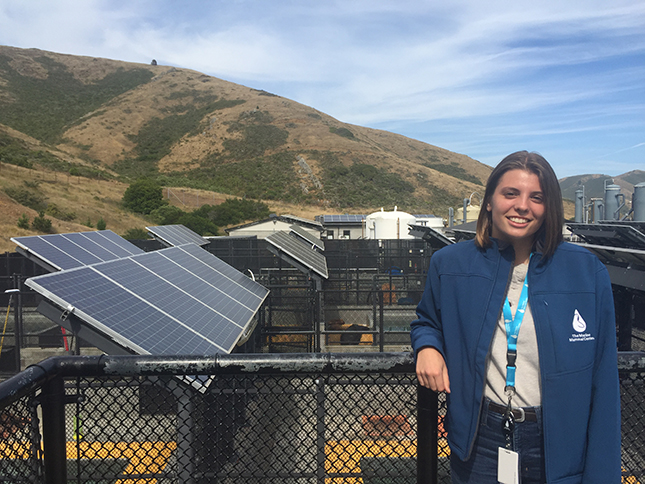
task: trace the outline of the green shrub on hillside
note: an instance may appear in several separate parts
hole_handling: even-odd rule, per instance
[[[252,124],[242,128],[243,132],[243,139],[227,139],[223,143],[227,156],[239,160],[263,156],[267,150],[275,149],[285,144],[289,135],[288,131],[284,130],[272,125],[266,124],[262,124],[256,125]]]
[[[0,72],[6,83],[7,91],[12,93],[12,99],[0,102],[0,122],[45,142],[54,143],[58,141],[66,126],[71,124],[113,98],[150,80],[154,74],[148,69],[120,69],[93,83],[85,84],[74,77],[63,64],[58,63],[45,55],[35,59],[49,72],[45,79],[20,75],[10,64],[11,59],[6,56],[0,56]]]
[[[337,162],[323,164],[323,180],[326,198],[339,207],[361,207],[388,206],[397,205],[401,206],[413,204],[414,200],[413,196],[414,188],[410,183],[402,179],[400,175],[367,164],[357,163],[347,167]]]
[[[129,185],[124,194],[122,200],[124,207],[136,213],[149,214],[154,210],[168,203],[163,198],[162,187],[155,181],[148,179],[141,179]]]
[[[122,236],[125,240],[145,240],[150,238],[147,231],[142,228],[131,228],[126,231]]]
[[[12,187],[6,187],[4,191],[11,198],[18,203],[37,211],[43,211],[48,207],[44,196],[24,188]]]
[[[36,231],[43,233],[52,233],[53,231],[52,225],[52,221],[44,216],[44,212],[40,211],[38,216],[36,216],[32,222],[32,228]]]
[[[100,217],[96,224],[97,231],[98,230],[106,230],[107,226],[107,225],[103,218],[101,217]]]
[[[30,227],[29,219],[24,212],[21,217],[18,219],[17,226],[20,228],[25,229],[29,229]]]
[[[291,202],[299,202],[307,200],[298,186],[293,167],[295,155],[289,152],[282,152],[267,157],[249,159],[237,162],[224,163],[227,159],[213,155],[204,160],[202,167],[189,172],[163,177],[164,184],[180,186],[188,186],[241,196],[258,200],[283,200]]]
[[[218,205],[204,205],[191,212],[186,212],[177,207],[168,205],[154,210],[150,213],[150,217],[159,225],[166,225],[181,224],[201,235],[217,235],[220,226],[237,224],[247,220],[255,220],[267,217],[270,212],[266,204],[249,200],[229,199]]]
[[[460,166],[457,163],[453,162],[449,164],[437,163],[424,163],[423,165],[429,168],[442,172],[459,179],[471,182],[478,185],[483,185],[481,181],[476,177],[468,173]]]
[[[258,220],[268,217],[270,213],[270,210],[266,203],[243,199],[229,199],[218,205],[204,205],[193,212],[209,219],[218,226],[223,226],[237,224],[247,220]]]
[[[72,212],[66,212],[62,210],[54,203],[49,203],[45,211],[46,214],[63,221],[73,221],[76,217],[76,213]]]
[[[179,221],[186,212],[178,207],[171,205],[165,205],[150,211],[150,218],[158,225],[172,225],[179,224]]]
[[[115,168],[119,173],[129,176],[154,176],[158,173],[157,163],[160,159],[169,154],[173,145],[186,135],[196,135],[201,128],[202,119],[210,112],[231,107],[246,102],[242,100],[226,100],[222,99],[202,106],[191,104],[181,106],[182,114],[172,114],[163,118],[156,117],[147,122],[136,135],[129,136],[136,145],[135,152],[138,156],[134,159],[123,160],[115,164]],[[207,101],[212,98],[202,97],[195,102]]]
[[[36,165],[53,171],[70,173],[71,175],[97,179],[110,179],[114,178],[111,174],[101,169],[75,164],[62,160],[50,152],[43,150],[31,150],[20,140],[13,138],[6,134],[0,132],[0,163],[7,163],[32,169]]]
[[[183,215],[177,222],[183,225],[202,236],[211,235],[217,235],[219,230],[218,226],[208,219],[199,215],[194,212],[190,212]]]
[[[356,139],[353,133],[348,129],[344,127],[339,128],[331,127],[329,129],[330,132],[349,139],[354,140]]]

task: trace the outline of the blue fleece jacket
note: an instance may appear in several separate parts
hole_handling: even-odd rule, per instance
[[[529,300],[535,325],[540,361],[547,483],[617,484],[621,482],[620,410],[614,306],[610,280],[606,269],[596,256],[585,249],[563,242],[550,259],[544,261],[538,252],[531,259],[528,271]],[[499,248],[497,241],[485,251],[469,241],[445,247],[433,255],[423,297],[417,308],[418,319],[412,322],[411,339],[414,352],[428,345],[439,350],[445,358],[451,385],[446,422],[450,448],[461,460],[467,460],[474,444],[483,397],[487,357],[512,271],[514,256],[512,247]]]

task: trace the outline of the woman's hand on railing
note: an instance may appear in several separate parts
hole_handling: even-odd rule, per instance
[[[423,386],[437,392],[445,391],[446,393],[450,393],[450,383],[447,369],[444,358],[439,351],[432,347],[425,347],[418,351],[417,355],[416,372],[419,383]]]

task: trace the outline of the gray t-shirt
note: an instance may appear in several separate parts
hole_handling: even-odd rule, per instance
[[[512,407],[541,406],[541,386],[538,349],[534,323],[529,300],[519,333],[517,344],[516,377],[515,385],[516,393],[512,401]],[[501,313],[494,333],[489,356],[487,362],[486,382],[484,392],[486,397],[497,403],[506,405],[508,400],[504,393],[506,379],[507,347],[506,333],[503,315]],[[528,264],[521,264],[514,267],[507,295],[511,307],[511,311],[514,317],[520,294],[528,268]]]

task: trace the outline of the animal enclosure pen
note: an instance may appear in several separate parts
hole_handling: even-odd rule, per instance
[[[0,445],[0,477],[4,482],[29,483],[95,482],[268,483],[449,483],[448,453],[443,426],[446,396],[418,388],[410,353],[332,354],[226,354],[215,358],[194,357],[101,356],[49,358],[0,384],[0,406],[2,441]],[[645,473],[645,404],[645,357],[640,353],[619,353],[623,418],[623,483],[641,483]],[[209,375],[208,387],[194,388],[195,375]]]
[[[417,418],[417,388],[409,353],[361,355],[323,354],[273,355],[226,355],[216,358],[103,357],[51,358],[0,385],[4,438],[0,450],[0,470],[3,480],[14,482],[113,482],[126,479],[136,482],[233,482],[336,482],[416,482],[417,446],[424,445],[427,456],[421,465],[428,483],[436,473],[437,409],[436,395],[428,391],[424,423]],[[213,377],[207,389],[196,390],[185,378],[192,373]],[[417,443],[417,427],[430,428],[421,442]]]

